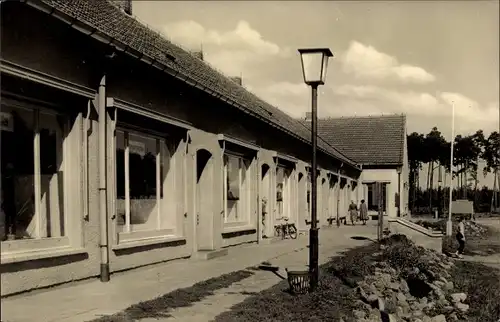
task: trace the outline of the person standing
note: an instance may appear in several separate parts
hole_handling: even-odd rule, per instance
[[[351,204],[349,206],[349,212],[350,218],[352,225],[355,225],[355,222],[357,218],[357,205],[351,199]]]
[[[365,226],[368,219],[368,215],[367,204],[366,204],[364,199],[360,201],[362,202],[361,203],[359,208],[360,218],[363,223]]]
[[[464,219],[461,215],[461,217],[459,217],[459,221],[456,236],[457,242],[458,240],[459,246],[457,252],[455,253],[460,259],[461,257],[462,259],[465,246],[465,230]]]

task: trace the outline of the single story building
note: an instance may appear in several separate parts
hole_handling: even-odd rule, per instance
[[[272,235],[281,218],[286,217],[301,230],[308,229],[311,147],[310,132],[306,126],[246,90],[241,83],[219,73],[203,61],[201,56],[183,50],[132,17],[130,1],[124,10],[108,0],[27,0],[1,3],[1,186],[2,192],[1,227],[1,295],[5,296],[77,280],[100,276],[106,282],[112,273],[164,261],[190,257],[208,258],[223,253],[226,248],[244,243],[258,242]],[[357,183],[362,177],[361,166],[319,136],[318,212],[321,225],[336,214],[339,199],[343,203],[361,192]]]
[[[385,215],[393,217],[406,215],[409,211],[408,203],[409,197],[409,175],[406,119],[406,115],[384,115],[380,116],[365,116],[321,119],[318,123],[318,135],[362,167],[362,173],[359,181],[361,187],[357,202],[362,198],[367,202],[369,213],[376,214],[378,206],[374,190],[376,181],[382,183],[383,195],[383,201],[382,205]]]

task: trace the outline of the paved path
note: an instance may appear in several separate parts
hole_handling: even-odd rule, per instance
[[[283,267],[300,265],[305,266],[308,260],[307,251],[308,238],[300,236],[297,240],[287,240],[268,245],[249,245],[231,248],[228,256],[207,261],[193,260],[178,260],[163,264],[115,275],[109,283],[102,283],[97,280],[41,292],[2,299],[2,322],[13,322],[36,321],[43,322],[78,322],[87,321],[103,315],[116,313],[136,303],[154,298],[180,288],[184,288],[211,278],[259,264],[266,260]],[[352,236],[376,237],[376,228],[373,223],[366,226],[345,226],[320,229],[320,259],[323,263],[336,252],[341,252],[349,248],[367,242],[352,240]],[[275,274],[267,272],[258,272],[251,280],[239,282],[230,293],[240,288],[250,291],[265,289],[280,281]],[[199,313],[200,304],[194,306],[192,310],[178,309],[173,312],[178,321],[195,321],[203,314],[217,315],[215,311]],[[243,294],[228,294],[226,288],[225,305],[217,304],[222,310],[244,300]],[[204,299],[212,303],[220,293]]]
[[[480,256],[482,255],[468,256],[464,256],[464,260],[468,261],[477,262],[496,268],[500,269],[500,254],[491,254],[493,255]],[[476,222],[485,226],[492,228],[497,231],[499,235],[498,238],[498,242],[500,242],[500,218],[496,217],[490,218],[478,218]]]

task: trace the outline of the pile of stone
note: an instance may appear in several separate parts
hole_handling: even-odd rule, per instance
[[[487,232],[486,228],[472,221],[465,221],[464,224],[465,231],[466,235],[466,237],[480,237],[484,236]]]
[[[454,290],[454,286],[449,272],[454,265],[453,261],[443,255],[433,251],[420,249],[424,254],[416,267],[397,269],[384,262],[379,261],[383,256],[384,251],[373,255],[375,260],[372,264],[375,269],[375,275],[367,276],[362,281],[358,282],[359,308],[353,312],[358,322],[371,322],[386,321],[397,322],[401,321],[418,322],[437,322],[456,321],[460,318],[463,318],[469,307],[466,303],[467,295]],[[418,247],[413,245],[409,247]]]

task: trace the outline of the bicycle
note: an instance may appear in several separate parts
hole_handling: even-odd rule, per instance
[[[284,220],[285,222],[286,223],[282,223],[275,226],[275,235],[278,237],[282,236],[282,239],[286,239],[287,235],[288,236],[292,239],[296,239],[298,235],[297,232],[297,228],[296,228],[294,223],[290,224],[288,222],[289,218],[285,217],[278,219],[280,220]]]

